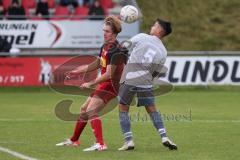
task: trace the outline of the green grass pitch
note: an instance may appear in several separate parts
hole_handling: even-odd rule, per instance
[[[89,126],[85,129],[80,139],[81,143],[81,147],[55,147],[55,144],[68,137],[72,134],[75,122],[67,122],[59,120],[54,113],[54,107],[60,100],[67,99],[74,99],[74,104],[71,111],[77,113],[81,104],[85,99],[84,97],[63,95],[54,92],[47,89],[13,89],[5,88],[0,90],[0,146],[40,160],[107,160],[155,160],[231,160],[235,160],[239,158],[240,138],[240,94],[239,89],[178,89],[164,96],[157,97],[156,102],[164,117],[168,135],[178,146],[179,150],[175,151],[170,151],[162,146],[160,138],[149,119],[146,117],[144,108],[131,107],[132,125],[136,149],[134,151],[124,152],[116,151],[123,143],[123,138],[120,131],[117,108],[103,117],[103,125],[105,141],[109,149],[103,152],[96,152],[86,153],[81,150],[90,146],[94,141],[94,137]],[[11,155],[0,151],[0,160],[13,160],[18,159]]]

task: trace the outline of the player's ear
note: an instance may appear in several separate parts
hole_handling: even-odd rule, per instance
[[[166,35],[166,32],[163,30],[160,31],[160,36],[162,37]]]
[[[165,34],[164,30],[159,26],[157,30],[157,33],[159,37],[160,37]]]

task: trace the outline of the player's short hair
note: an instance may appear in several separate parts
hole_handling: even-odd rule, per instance
[[[111,26],[113,33],[117,34],[121,32],[122,30],[121,23],[119,19],[115,16],[109,16],[105,18],[104,23],[107,25]]]
[[[167,21],[163,20],[159,18],[156,20],[160,25],[161,25],[165,32],[164,36],[165,36],[169,35],[172,31],[171,23]]]

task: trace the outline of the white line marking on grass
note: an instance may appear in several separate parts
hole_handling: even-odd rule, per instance
[[[16,119],[4,118],[0,118],[0,122],[45,122],[56,121],[58,120],[50,119],[38,119],[40,120],[36,119],[26,119],[22,118],[24,119],[19,118],[21,119]]]
[[[0,141],[0,144],[27,144],[27,142],[23,142],[9,141]]]
[[[240,123],[240,120],[193,120],[188,122],[193,122],[206,123]]]
[[[38,160],[38,159],[27,156],[17,152],[11,150],[0,146],[0,151],[3,152],[7,153],[18,158],[25,160]]]

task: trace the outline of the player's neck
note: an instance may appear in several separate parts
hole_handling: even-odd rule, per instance
[[[161,35],[151,34],[153,36],[161,40],[162,39]]]
[[[113,38],[108,41],[105,43],[114,43],[116,40],[116,38]]]

